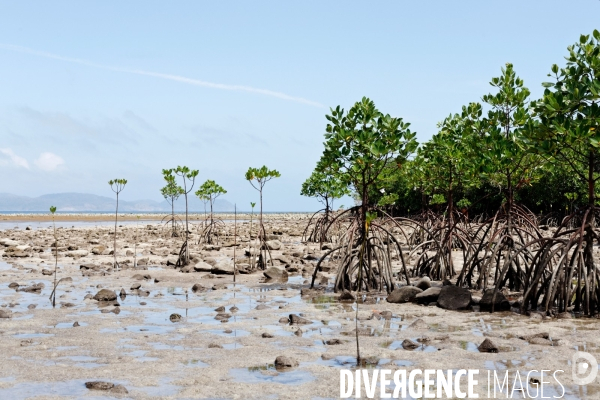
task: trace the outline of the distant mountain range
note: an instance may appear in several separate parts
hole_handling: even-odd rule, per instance
[[[43,195],[35,198],[15,195],[7,193],[0,193],[0,211],[33,211],[48,212],[50,206],[56,206],[58,212],[91,212],[114,211],[117,199],[108,197],[82,193],[60,193]],[[171,205],[165,201],[159,202],[152,200],[145,200],[129,201],[119,200],[119,211],[154,212],[171,211]],[[223,199],[217,199],[215,203],[214,211],[234,211],[234,205]],[[194,196],[189,196],[188,201],[190,211],[204,211],[204,203]],[[175,207],[176,211],[185,211],[185,201],[182,195],[176,202]]]

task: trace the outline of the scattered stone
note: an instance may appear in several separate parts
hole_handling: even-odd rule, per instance
[[[410,324],[407,328],[408,329],[421,330],[425,330],[429,329],[429,325],[422,320],[421,318],[418,318]]]
[[[9,310],[0,310],[0,318],[5,319],[11,318],[12,316],[12,312]]]
[[[387,310],[380,312],[381,317],[385,320],[391,320],[393,316],[392,312],[388,310]]]
[[[402,347],[406,350],[413,350],[421,346],[417,343],[409,339],[405,339],[402,343]]]
[[[140,283],[134,283],[130,288],[130,290],[135,290],[140,289],[141,285]]]
[[[527,341],[531,344],[538,345],[552,346],[553,344],[554,343],[550,340],[546,338],[539,337],[535,337]]]
[[[169,318],[172,323],[180,322],[182,318],[182,316],[180,314],[174,313],[172,314],[171,314]]]
[[[446,285],[441,290],[437,302],[438,307],[445,309],[452,310],[459,310],[468,309],[471,304],[471,292],[465,288],[461,288],[456,286]]]
[[[342,294],[339,296],[338,300],[341,301],[355,301],[356,299],[354,295],[349,291],[348,290],[344,290]]]
[[[325,343],[327,345],[339,345],[344,344],[342,343],[344,342],[339,339],[328,339],[330,340],[326,340]]]
[[[7,286],[12,289],[15,289],[19,287],[20,285],[18,283],[14,282],[11,283]]]
[[[221,274],[232,275],[234,274],[234,268],[233,263],[230,262],[232,261],[219,261],[211,270],[212,274],[217,274],[217,275]]]
[[[269,240],[265,242],[266,246],[269,250],[279,250],[281,249],[283,245],[282,244],[279,240]]]
[[[270,309],[270,307],[267,307],[269,306],[262,304],[260,304],[256,307],[254,308],[257,310],[261,310]]]
[[[193,266],[194,270],[198,272],[211,272],[213,267],[214,266],[204,261],[200,261]]]
[[[97,292],[93,299],[99,301],[112,301],[117,299],[117,296],[115,292],[111,290],[107,289],[102,289],[98,292]]]
[[[217,343],[210,343],[208,346],[208,348],[214,348],[223,349],[223,346]]]
[[[81,325],[77,322],[79,321],[75,321],[73,324],[73,327],[78,327]]]
[[[299,364],[297,360],[291,357],[285,356],[278,356],[275,361],[275,367],[276,369],[280,369],[293,368],[298,366]]]
[[[398,289],[394,289],[388,296],[386,300],[390,303],[405,303],[413,300],[416,296],[418,294],[422,292],[422,290],[418,288],[411,286],[405,286]]]
[[[423,277],[416,282],[415,281],[414,286],[424,291],[428,289],[432,286],[431,283],[431,281],[429,277],[425,276],[426,277]]]
[[[529,342],[530,341],[533,339],[538,338],[549,339],[549,333],[547,332],[541,332],[537,333],[528,335],[519,336],[519,339],[521,339]]]
[[[289,317],[289,323],[293,325],[312,324],[312,321],[309,320],[301,317],[295,314],[290,314]]]
[[[192,292],[196,293],[197,292],[201,292],[208,291],[209,289],[197,283],[192,286]]]
[[[53,274],[53,272],[47,269],[42,269],[42,275],[44,275],[49,276]]]
[[[127,296],[126,291],[122,288],[121,287],[120,293],[119,295],[121,299],[123,299]]]
[[[108,391],[108,392],[116,394],[128,394],[127,389],[122,385],[118,384],[116,385],[110,382],[96,381],[86,382],[85,385],[87,389],[92,390]]]
[[[488,311],[492,312],[492,307],[494,311],[510,311],[511,305],[502,292],[493,289],[489,289],[484,292],[483,296],[479,302],[480,311]],[[495,292],[495,300],[493,298]]]
[[[275,336],[270,333],[266,332],[265,332],[261,334],[262,338],[272,338]]]
[[[290,319],[288,318],[283,317],[279,319],[279,323],[284,323],[288,324],[286,323],[290,322]]]
[[[263,274],[266,278],[274,280],[287,280],[288,278],[288,273],[285,269],[281,269],[276,267],[269,267],[268,269],[263,272]]]
[[[33,293],[40,294],[42,289],[44,288],[44,284],[42,283],[38,283],[24,288],[22,289],[19,288],[19,291],[30,293]]]
[[[437,302],[440,293],[442,289],[441,287],[431,287],[416,295],[415,298],[416,301],[421,304],[428,304],[433,302],[433,303]]]
[[[27,308],[30,309],[34,309],[38,306],[35,304],[29,304]]]
[[[235,306],[231,306],[233,307],[230,307],[229,311],[233,313],[237,312],[239,309],[239,308]]]
[[[486,353],[498,353],[498,348],[490,339],[486,338],[479,346],[478,348],[479,352]]]
[[[227,319],[231,318],[231,314],[226,313],[222,312],[219,312],[214,318],[214,319],[219,320],[229,320]]]

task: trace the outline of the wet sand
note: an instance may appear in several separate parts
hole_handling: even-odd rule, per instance
[[[331,289],[335,269],[319,275],[322,291],[304,297],[319,252],[318,245],[301,243],[301,233],[307,220],[293,215],[270,215],[266,231],[275,233],[283,247],[272,252],[278,267],[292,266],[288,281],[266,282],[260,271],[235,277],[205,272],[182,273],[170,264],[176,261],[182,238],[169,238],[168,231],[157,222],[120,226],[117,236],[117,257],[124,269],[112,271],[112,226],[84,226],[59,229],[58,278],[71,278],[58,284],[56,309],[49,302],[53,276],[43,274],[43,270],[54,271],[54,261],[52,228],[0,230],[0,239],[14,240],[0,247],[0,309],[10,313],[10,318],[0,318],[0,398],[13,399],[35,397],[42,399],[69,398],[269,398],[288,399],[339,398],[340,368],[355,368],[356,346],[354,335],[356,303],[339,302]],[[585,350],[600,359],[597,319],[542,319],[510,312],[494,313],[446,311],[435,306],[386,303],[386,293],[373,293],[359,307],[360,349],[370,368],[407,369],[479,369],[483,378],[490,371],[566,370],[560,377],[570,399],[600,399],[600,384],[580,387],[572,383],[570,359],[575,350]],[[197,231],[193,230],[191,250],[194,261],[218,264],[233,259],[232,236],[220,238],[226,246],[197,245]],[[125,386],[127,395],[85,389],[85,381],[104,380]],[[248,244],[248,222],[237,225],[240,244],[235,250],[241,264]],[[104,288],[128,294],[106,304],[88,298]],[[296,368],[279,371],[273,365],[277,356],[289,356],[300,362]],[[547,331],[552,344],[531,344],[518,337]],[[499,347],[498,354],[480,353],[476,348],[487,337]],[[309,320],[309,324],[293,325],[286,321],[291,313]],[[406,338],[421,344],[416,350],[404,350],[401,344]],[[560,395],[561,386],[545,387],[545,396]],[[487,386],[481,381],[475,392],[487,398]],[[38,293],[22,290],[43,282],[44,286]],[[133,268],[133,250],[142,265]],[[172,313],[181,315],[179,322],[170,322]],[[384,311],[391,311],[391,319],[380,318]],[[206,289],[191,291],[196,283]],[[8,285],[18,283],[18,291]]]

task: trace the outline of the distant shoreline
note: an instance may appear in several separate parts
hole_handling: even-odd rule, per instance
[[[54,216],[55,221],[110,221],[115,219],[115,212],[57,212]],[[53,219],[50,212],[0,211],[0,221],[20,221],[24,222],[49,221]],[[125,213],[118,213],[118,221],[159,221],[172,214],[167,212],[123,212]],[[263,212],[264,219],[287,217],[295,219],[302,219],[310,216],[315,212]],[[216,212],[213,214],[222,219],[233,220],[235,216],[233,212]],[[188,215],[191,221],[201,220],[205,218],[204,212],[189,212]],[[236,217],[240,220],[250,219],[251,212],[238,212]],[[180,218],[184,217],[185,212],[176,212],[175,214]],[[257,218],[259,212],[255,211],[254,218]]]

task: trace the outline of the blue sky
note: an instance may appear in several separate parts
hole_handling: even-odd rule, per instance
[[[130,180],[121,198],[160,200],[161,169],[184,165],[200,170],[199,180],[214,179],[229,191],[225,198],[243,208],[258,196],[243,176],[248,167],[265,165],[280,170],[282,177],[266,185],[265,210],[317,210],[318,202],[299,196],[300,185],[310,174],[321,153],[328,106],[348,107],[365,95],[373,99],[380,110],[410,122],[420,141],[425,141],[435,133],[437,122],[490,91],[489,81],[506,62],[512,62],[534,98],[540,95],[552,63],[563,64],[567,46],[577,41],[580,34],[599,29],[600,1],[382,1],[226,2],[74,1],[0,2],[0,191],[32,196],[61,192],[82,192],[112,196],[107,180],[121,176]]]

